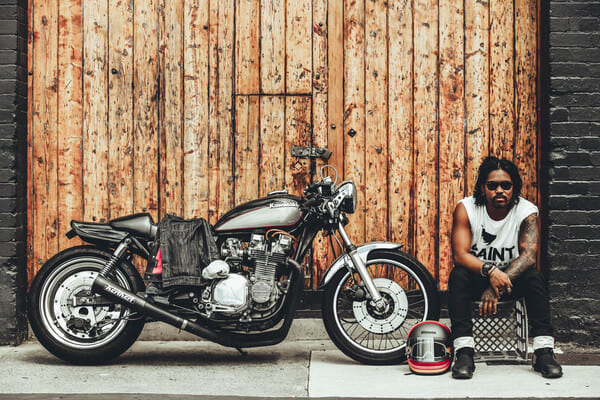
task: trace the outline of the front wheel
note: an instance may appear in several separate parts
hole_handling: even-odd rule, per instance
[[[132,314],[129,309],[91,292],[92,283],[109,258],[111,254],[90,246],[82,246],[68,249],[59,253],[45,263],[34,279],[29,293],[28,312],[31,327],[39,341],[44,347],[59,358],[75,364],[97,364],[118,356],[132,345],[139,335],[144,325],[144,317]],[[143,281],[133,266],[127,262],[121,262],[109,278],[134,293],[144,289]]]
[[[384,310],[379,310],[365,297],[366,289],[361,288],[361,279],[357,272],[350,272],[346,269],[339,270],[325,289],[322,307],[324,323],[329,336],[339,349],[348,356],[360,362],[368,364],[394,364],[405,360],[406,339],[411,328],[418,323],[425,320],[438,320],[440,311],[439,294],[433,279],[425,267],[414,258],[402,252],[383,250],[370,253],[367,262],[367,269],[386,304]]]

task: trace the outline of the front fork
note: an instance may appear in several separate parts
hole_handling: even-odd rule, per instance
[[[376,287],[371,276],[370,275],[365,262],[359,255],[356,247],[351,241],[344,228],[343,224],[340,222],[338,225],[338,232],[339,232],[345,247],[347,253],[350,257],[354,266],[366,288],[366,289],[377,309],[381,312],[385,307],[385,303],[382,297]]]

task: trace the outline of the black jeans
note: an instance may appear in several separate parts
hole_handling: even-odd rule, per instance
[[[452,333],[454,338],[472,335],[471,302],[480,300],[483,292],[489,285],[489,280],[461,266],[455,266],[451,272],[449,280],[449,311],[452,327]],[[516,279],[512,281],[513,287],[510,295],[506,294],[501,297],[501,301],[517,299],[523,297],[525,298],[531,337],[542,336],[553,336],[553,329],[550,322],[550,314],[549,299],[543,276],[538,270],[531,268]]]

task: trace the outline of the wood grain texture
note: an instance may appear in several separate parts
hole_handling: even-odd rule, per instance
[[[58,246],[60,250],[82,243],[79,239],[69,240],[64,234],[71,229],[70,223],[72,219],[81,220],[83,216],[82,169],[82,155],[83,86],[82,82],[83,46],[82,5],[81,0],[68,0],[59,2],[58,33],[58,129],[58,164],[57,168],[58,186]]]
[[[260,20],[259,16],[260,12],[260,0],[236,0],[236,43],[235,84],[236,94],[258,94],[260,85]]]
[[[414,0],[414,124],[415,146],[415,190],[414,194],[415,208],[415,255],[427,268],[433,276],[437,277],[438,206],[438,164],[437,151],[439,147],[438,134],[438,96],[437,92],[438,86],[437,64],[438,46],[438,5],[437,0]]]
[[[184,170],[183,183],[184,218],[202,217],[206,218],[208,214],[209,187],[208,172],[209,120],[208,114],[209,64],[208,60],[209,46],[209,0],[186,0],[184,16],[184,82],[183,165]]]
[[[33,110],[34,64],[34,36],[35,32],[34,23],[34,2],[31,0],[28,3],[27,15],[28,19],[27,52],[27,68],[29,77],[27,91],[27,105],[28,109],[27,118],[27,210],[27,243],[26,247],[27,259],[27,268],[28,284],[30,284],[34,276],[33,241],[33,227],[35,220],[33,217],[33,208],[34,186],[32,177],[33,151],[33,140],[34,136],[33,123]]]
[[[522,195],[534,203],[538,202],[538,183],[539,173],[537,168],[538,162],[538,144],[537,135],[538,131],[537,98],[538,83],[537,68],[537,30],[538,24],[536,3],[531,1],[515,0],[515,115],[516,119],[515,144],[515,162],[519,169],[523,182]]]
[[[57,137],[58,73],[57,56],[58,36],[57,3],[38,2],[34,5],[33,16],[33,59],[38,68],[34,69],[33,80],[32,128],[34,137],[32,147],[32,164],[31,168],[33,189],[32,210],[33,215],[32,246],[32,272],[36,273],[46,260],[58,250],[57,232],[58,228],[57,211],[58,202],[57,183]]]
[[[209,0],[209,52],[208,56],[209,70],[209,83],[208,90],[209,110],[208,114],[209,120],[208,174],[208,180],[209,184],[208,197],[208,209],[207,220],[212,224],[216,223],[217,219],[219,195],[218,181],[219,177],[219,146],[220,142],[219,133],[219,125],[220,113],[218,100],[219,96],[218,86],[219,82],[219,59],[218,55],[219,51],[219,0]]]
[[[155,221],[158,221],[158,206],[159,200],[158,181],[159,177],[158,164],[159,153],[158,146],[158,111],[159,107],[158,78],[158,0],[148,0],[135,4],[134,11],[133,87],[133,111],[134,175],[133,186],[134,212],[149,212]]]
[[[287,2],[286,7],[286,93],[291,94],[311,94],[312,88],[312,0],[296,0]]]
[[[261,96],[260,101],[260,131],[259,154],[260,165],[259,172],[259,194],[262,198],[272,191],[285,189],[285,101],[284,97],[278,96]]]
[[[514,19],[513,0],[490,2],[490,110],[490,154],[512,160],[514,155],[514,48],[514,34],[513,27]]]
[[[365,149],[365,203],[366,207],[365,218],[365,241],[387,240],[388,226],[387,210],[388,178],[388,139],[387,135],[388,118],[387,29],[387,0],[366,1],[366,20],[365,29],[366,33],[365,50],[365,105],[366,109],[365,122],[366,126],[365,135],[366,142]]]
[[[312,56],[313,60],[312,99],[312,138],[314,147],[328,148],[327,107],[328,74],[327,55],[327,20],[328,0],[313,0],[312,12],[313,28]],[[333,253],[329,250],[329,240],[320,232],[313,242],[313,253],[311,269],[307,274],[311,277],[305,281],[305,287],[316,290],[327,268],[333,261]],[[320,159],[315,161],[317,166],[317,175],[312,177],[313,181],[320,178],[319,170],[326,162]]]
[[[109,33],[108,90],[109,105],[108,109],[109,137],[108,151],[109,174],[108,178],[109,200],[109,218],[112,219],[131,214],[133,210],[133,80],[133,4],[122,0],[109,0]]]
[[[108,133],[107,129],[108,115],[108,3],[104,1],[84,1],[83,6],[84,36],[83,116],[83,176],[84,220],[94,222],[106,222],[109,214],[108,191]]]
[[[344,5],[342,1],[329,1],[328,6],[327,29],[328,73],[328,145],[332,155],[328,163],[336,168],[338,173],[338,181],[344,176],[344,161],[345,157],[344,140],[344,37]]]
[[[285,124],[285,186],[289,193],[293,194],[300,195],[307,184],[310,183],[309,168],[309,160],[306,158],[297,158],[291,156],[291,149],[293,145],[306,147],[311,145],[311,98],[304,96],[290,96],[285,98],[285,114],[286,112]]]
[[[159,36],[161,82],[161,91],[162,95],[160,109],[162,110],[161,117],[160,142],[161,172],[160,180],[161,198],[161,214],[166,213],[183,216],[183,129],[182,119],[183,113],[183,45],[182,41],[183,27],[183,0],[168,1],[162,0],[159,6]]]
[[[260,96],[237,96],[235,108],[236,112],[235,143],[235,205],[255,199],[259,197],[259,153],[257,150],[259,145],[260,125]]]
[[[336,166],[339,175],[343,171],[344,179],[352,179],[357,187],[357,211],[351,218],[351,224],[346,228],[351,239],[357,242],[363,242],[365,238],[366,181],[365,172],[365,44],[365,29],[364,0],[350,1],[344,1],[343,18],[344,39],[343,60],[344,64],[343,73],[344,96],[343,101],[343,114],[344,120],[341,135],[330,137],[330,141],[342,139],[343,147],[338,150],[343,150],[343,169]],[[330,94],[330,112],[338,112],[337,108],[332,110],[332,100]],[[330,77],[335,77],[337,82],[339,74],[330,73]]]
[[[478,169],[483,159],[489,155],[489,29],[489,8],[488,3],[475,0],[465,0],[465,116],[466,126],[465,145],[466,149],[465,168],[465,185],[466,195],[472,195],[478,173]]]
[[[284,92],[285,88],[285,39],[286,35],[285,30],[286,23],[285,4],[285,0],[260,0],[260,20],[261,24],[260,31],[260,84],[261,92],[265,94],[280,94]]]
[[[410,252],[413,247],[412,207],[413,169],[413,48],[412,0],[395,0],[390,2],[388,23],[389,47],[389,62],[388,66],[389,84],[389,139],[388,150],[389,160],[388,164],[389,200],[388,208],[389,222],[389,240],[403,244],[405,251]]]
[[[234,0],[219,0],[219,17],[218,64],[219,68],[218,91],[218,104],[217,102],[219,121],[218,127],[219,137],[219,166],[218,181],[211,181],[211,185],[216,186],[219,193],[217,218],[229,210],[234,206],[234,182],[233,159],[234,152],[233,145],[233,70],[234,24]]]
[[[452,267],[451,234],[454,207],[464,196],[464,143],[465,139],[464,102],[464,30],[463,26],[464,12],[462,0],[439,0],[439,38],[440,42],[439,69],[440,76],[439,95],[439,232],[439,289],[446,289],[450,271]]]

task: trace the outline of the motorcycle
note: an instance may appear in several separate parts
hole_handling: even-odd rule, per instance
[[[221,345],[235,348],[244,354],[244,348],[274,345],[284,340],[290,329],[304,286],[303,262],[318,232],[323,231],[332,238],[330,242],[335,255],[334,238],[342,252],[325,272],[319,287],[322,292],[322,317],[328,335],[340,350],[353,359],[366,364],[391,364],[405,361],[406,336],[412,327],[423,320],[437,320],[439,316],[439,294],[433,278],[421,263],[401,250],[401,245],[382,241],[355,246],[344,229],[357,205],[357,189],[351,179],[338,183],[325,173],[331,166],[321,168],[321,178],[305,187],[303,196],[290,195],[284,190],[270,193],[265,197],[239,205],[222,216],[212,228],[213,238],[228,271],[204,280],[200,285],[175,287],[166,292],[149,290],[133,264],[134,254],[151,260],[158,227],[147,212],[111,220],[107,224],[72,221],[68,238],[79,237],[91,245],[77,246],[61,251],[45,263],[33,281],[29,292],[28,315],[32,329],[41,344],[55,356],[74,364],[98,364],[118,356],[135,343],[146,321],[161,321]],[[327,159],[331,153],[327,149],[294,147],[291,155],[310,158],[312,171],[316,158]]]

